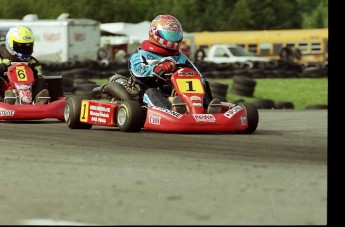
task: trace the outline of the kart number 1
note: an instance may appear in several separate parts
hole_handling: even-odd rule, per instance
[[[178,89],[183,93],[202,93],[204,92],[203,89],[201,82],[199,79],[177,79],[176,82],[177,80]]]

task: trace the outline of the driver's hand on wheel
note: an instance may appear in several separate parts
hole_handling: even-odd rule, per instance
[[[173,72],[173,71],[176,67],[176,63],[173,61],[167,60],[163,62],[156,65],[153,71],[157,74],[160,75],[163,73],[168,73]]]

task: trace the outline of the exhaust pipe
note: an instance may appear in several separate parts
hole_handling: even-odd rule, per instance
[[[101,97],[103,93],[104,94],[110,95],[110,96],[120,100],[127,101],[132,100],[131,96],[130,94],[122,84],[115,82],[110,82],[110,83],[97,87],[92,90],[92,97]]]

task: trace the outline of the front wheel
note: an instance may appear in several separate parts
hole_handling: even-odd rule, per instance
[[[139,103],[135,101],[130,100],[124,102],[119,105],[117,112],[117,116],[116,118],[117,124],[120,130],[124,132],[137,132],[141,130],[141,129],[144,125],[146,117],[145,112]]]
[[[69,128],[74,129],[89,129],[93,126],[91,124],[87,124],[80,122],[81,103],[83,99],[83,97],[81,96],[69,96],[68,98],[67,96],[66,104],[64,110],[64,119]]]
[[[256,129],[258,125],[259,117],[258,110],[256,106],[252,103],[246,102],[240,102],[238,105],[244,108],[246,112],[247,117],[247,121],[248,127],[243,131],[240,132],[244,133],[249,134],[253,133]]]

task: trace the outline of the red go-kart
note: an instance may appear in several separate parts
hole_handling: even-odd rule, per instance
[[[33,102],[32,91],[32,86],[35,82],[33,72],[26,62],[13,62],[11,66],[8,69],[7,73],[8,81],[0,78],[0,86],[3,91],[11,89],[15,92],[15,97],[9,97],[15,99],[14,104],[9,104],[4,102],[0,102],[0,120],[30,120],[37,119],[54,118],[63,121],[64,119],[64,110],[66,98],[62,96],[62,76],[51,76],[45,77],[50,95],[49,97],[41,97],[49,100],[47,104],[36,104]]]
[[[203,106],[203,99],[205,92],[198,72],[184,65],[178,65],[177,70],[173,73],[163,78],[157,75],[158,80],[164,81],[165,85],[169,84],[172,88],[171,96],[166,98],[170,99],[177,95],[182,102],[176,104],[182,106],[183,112],[174,111],[170,108],[164,108],[156,106],[147,107],[137,100],[133,100],[133,98],[122,84],[115,82],[111,82],[93,90],[107,94],[112,98],[109,102],[99,100],[89,100],[79,96],[71,96],[67,98],[65,110],[65,121],[70,129],[89,129],[94,125],[118,127],[122,132],[137,132],[143,129],[148,130],[166,132],[224,132],[253,133],[257,128],[259,117],[257,108],[254,104],[245,102],[235,104],[228,102],[222,102],[218,104],[222,109],[217,113],[210,113]]]

